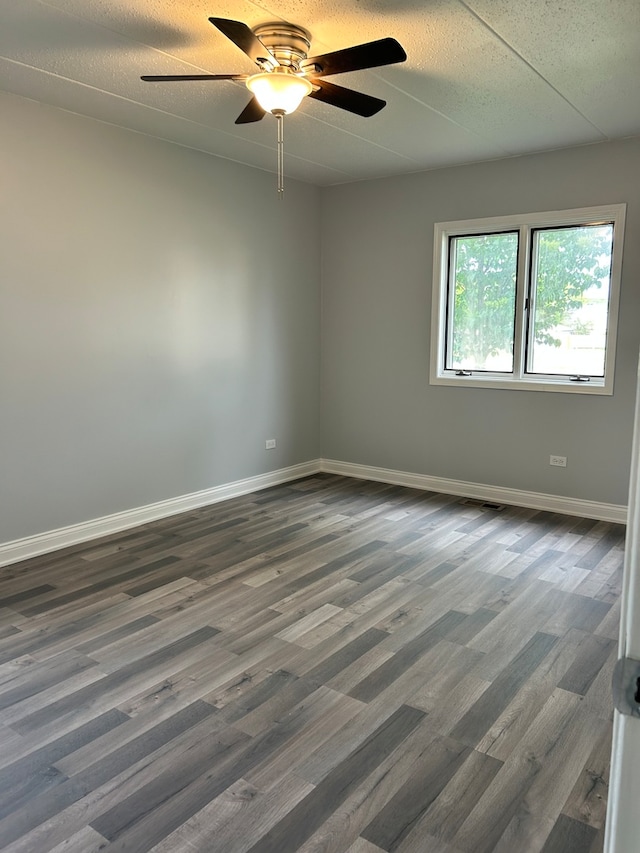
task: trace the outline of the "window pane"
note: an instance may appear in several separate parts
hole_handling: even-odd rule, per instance
[[[513,372],[515,298],[518,245],[518,232],[453,237],[450,241],[448,327],[446,361],[446,368],[480,371]]]
[[[604,377],[613,234],[613,224],[599,226],[581,226],[533,231],[532,307],[527,370],[534,373]]]

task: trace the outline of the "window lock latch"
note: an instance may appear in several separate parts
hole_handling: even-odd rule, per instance
[[[590,381],[590,377],[580,375],[570,376],[570,381],[575,382],[588,382]]]
[[[455,374],[457,376],[471,376],[472,372],[471,371],[463,370],[457,370]]]

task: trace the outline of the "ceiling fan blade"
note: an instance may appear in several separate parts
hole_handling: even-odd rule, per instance
[[[311,76],[318,77],[359,70],[402,62],[406,60],[407,56],[401,45],[394,38],[385,38],[326,54],[308,58],[302,64],[303,69],[308,68]]]
[[[235,121],[235,124],[242,124],[260,121],[266,113],[260,105],[255,97],[252,98],[242,112]]]
[[[312,84],[321,88],[311,92],[308,97],[316,99],[331,105],[364,117],[370,117],[386,106],[386,101],[346,88],[339,86],[324,80],[311,79]]]
[[[226,74],[218,74],[214,75],[208,74],[203,75],[147,75],[141,76],[140,80],[151,82],[186,81],[199,81],[222,80],[246,80],[248,75]]]
[[[268,65],[272,68],[280,66],[275,58],[247,25],[241,22],[223,18],[210,17],[209,21],[257,64],[261,66]]]

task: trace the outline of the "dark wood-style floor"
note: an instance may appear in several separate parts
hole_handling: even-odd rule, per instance
[[[0,570],[0,847],[12,853],[93,853],[100,850],[169,853],[321,853],[586,853],[602,850],[611,731],[610,675],[615,662],[624,530],[623,526],[520,508],[486,509],[449,496],[326,475],[319,475],[167,519]]]

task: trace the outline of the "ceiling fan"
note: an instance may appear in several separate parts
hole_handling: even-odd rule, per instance
[[[260,70],[259,74],[143,75],[141,80],[155,82],[233,80],[245,81],[254,96],[236,120],[236,124],[260,121],[266,112],[273,112],[268,103],[261,105],[261,89],[278,88],[284,90],[290,86],[296,93],[296,100],[292,97],[281,106],[285,113],[293,111],[305,95],[364,117],[373,116],[387,104],[383,100],[330,83],[323,78],[336,74],[393,64],[406,60],[406,53],[394,38],[386,38],[314,57],[307,56],[310,46],[310,34],[299,26],[281,22],[263,24],[252,29],[242,22],[222,18],[210,17],[210,22],[256,63]]]
[[[268,111],[278,118],[278,191],[282,194],[283,116],[294,111],[307,96],[363,117],[375,115],[386,105],[386,101],[328,82],[324,78],[332,75],[402,62],[407,58],[404,50],[394,38],[385,38],[321,55],[309,57],[311,37],[308,31],[296,25],[282,22],[272,22],[251,28],[242,22],[210,16],[209,21],[258,65],[259,72],[252,74],[223,74],[145,75],[140,78],[144,81],[154,82],[242,80],[252,93],[252,98],[237,118],[235,124],[245,124],[260,121]]]

